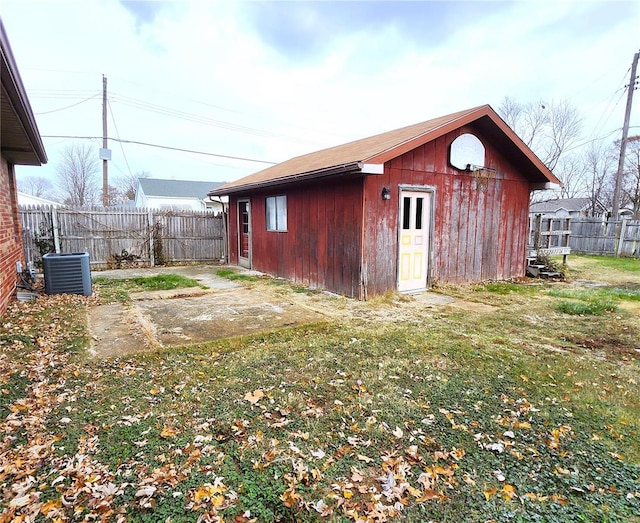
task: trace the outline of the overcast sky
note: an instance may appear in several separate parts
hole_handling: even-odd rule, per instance
[[[191,1],[165,2],[108,0],[56,1],[0,0],[0,12],[50,160],[41,168],[17,167],[18,177],[41,176],[54,180],[62,149],[74,142],[90,144],[98,155],[101,139],[52,138],[48,136],[102,137],[102,74],[108,78],[108,137],[217,154],[273,162],[487,103],[496,109],[506,95],[522,102],[570,100],[584,115],[583,141],[601,137],[610,142],[620,137],[631,61],[640,44],[640,1],[390,2],[293,2]],[[212,181],[229,181],[261,169],[265,164],[111,141],[110,179],[144,170],[158,178]],[[631,120],[632,132],[640,131],[640,102],[637,98]]]

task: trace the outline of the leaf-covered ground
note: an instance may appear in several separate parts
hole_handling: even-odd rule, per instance
[[[86,311],[92,300],[74,296],[43,297],[33,303],[15,303],[0,322],[0,418],[2,442],[0,449],[0,522],[53,521],[227,522],[270,521],[546,521],[640,521],[640,397],[639,374],[640,324],[634,286],[587,287],[576,292],[552,284],[525,282],[448,288],[442,292],[492,307],[475,310],[453,307],[413,308],[411,314],[399,314],[407,299],[393,296],[364,305],[375,312],[268,334],[108,360],[90,360],[86,354]],[[568,314],[557,309],[560,302],[610,300],[616,307],[589,315]],[[280,285],[280,292],[298,292]]]

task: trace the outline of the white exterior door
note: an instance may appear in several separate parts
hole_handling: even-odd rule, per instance
[[[426,289],[428,279],[431,220],[432,192],[408,190],[401,190],[400,195],[399,229],[398,270],[398,280],[397,289],[401,292],[418,292]]]

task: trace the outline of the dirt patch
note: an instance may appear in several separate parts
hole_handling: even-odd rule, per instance
[[[89,308],[89,328],[91,340],[89,351],[91,355],[101,357],[118,357],[135,352],[139,352],[147,348],[153,348],[152,341],[145,331],[144,324],[140,322],[135,310],[118,303],[113,304],[101,305]]]
[[[458,300],[448,305],[449,307],[455,309],[459,309],[472,312],[492,312],[498,310],[498,308],[494,306],[486,304],[474,302]]]
[[[127,354],[189,344],[200,343],[212,340],[269,331],[280,328],[327,320],[327,315],[282,296],[278,296],[261,287],[253,288],[237,287],[233,289],[191,294],[188,289],[136,293],[132,294],[132,302],[125,305],[117,303],[92,307],[89,312],[89,327],[91,339],[90,354],[96,357],[120,357]]]
[[[171,346],[204,342],[217,339],[268,331],[274,329],[327,320],[326,316],[301,306],[293,301],[267,294],[262,290],[247,288],[241,288],[231,291],[221,291],[194,298],[173,298],[169,303],[165,300],[156,300],[138,301],[133,305],[156,326],[156,339],[161,346]]]
[[[632,339],[628,336],[618,335],[613,334],[611,335],[603,334],[605,335],[583,336],[567,336],[566,340],[588,350],[598,352],[604,357],[613,356],[617,362],[621,353],[632,357],[637,357],[640,353],[640,346],[637,341]]]

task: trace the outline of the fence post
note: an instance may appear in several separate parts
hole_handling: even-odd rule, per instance
[[[55,251],[57,253],[61,252],[60,244],[59,231],[59,226],[58,215],[57,211],[55,207],[51,207],[52,223],[53,235]]]
[[[149,209],[147,215],[148,224],[149,244],[149,254],[150,266],[153,267],[155,266],[154,251],[154,230],[153,213],[151,209]]]
[[[620,257],[623,250],[623,246],[625,238],[626,230],[627,220],[623,218],[621,223],[619,240],[618,243],[616,253],[616,257]]]
[[[535,214],[534,244],[534,248],[536,252],[537,257],[537,252],[541,247],[541,240],[540,236],[542,219],[542,214]]]

